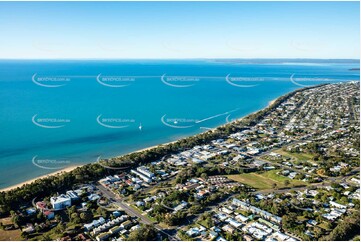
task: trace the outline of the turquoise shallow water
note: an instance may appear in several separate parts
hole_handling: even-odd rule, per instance
[[[62,61],[32,61],[0,60],[0,189],[72,165],[94,162],[98,156],[107,157],[124,154],[135,150],[185,137],[225,123],[229,120],[243,116],[267,106],[268,102],[286,93],[302,87],[321,83],[359,80],[359,71],[349,70],[360,66],[356,61],[345,61],[273,60],[244,60],[240,62],[232,61],[188,60],[181,61],[167,60],[139,60],[127,61],[123,60],[105,61],[96,60]]]

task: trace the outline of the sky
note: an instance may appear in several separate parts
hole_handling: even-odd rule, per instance
[[[122,59],[223,58],[349,58],[360,59],[360,2],[0,2],[0,59]]]

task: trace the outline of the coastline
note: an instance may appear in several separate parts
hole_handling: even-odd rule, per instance
[[[18,188],[22,187],[23,185],[30,184],[35,181],[39,179],[45,178],[47,177],[59,175],[59,174],[64,173],[70,172],[79,167],[86,165],[87,164],[82,164],[84,165],[77,165],[68,167],[55,172],[33,178],[23,182],[0,189],[0,192],[5,192]],[[160,143],[162,144],[155,145],[130,152],[126,154],[121,155],[112,157],[113,158],[121,157],[121,156],[134,153],[146,151],[155,148],[159,146],[166,145],[177,142],[178,140],[177,138],[177,140],[165,143]],[[239,121],[246,117],[259,111],[267,108],[275,103],[275,101],[279,98],[277,98],[270,101],[269,101],[267,106],[259,110],[254,111],[256,112],[249,113],[242,117],[238,118],[232,122]],[[212,130],[216,129],[218,127],[211,129]],[[219,127],[224,125],[222,125],[218,126]],[[209,131],[209,130],[205,131],[205,132]]]
[[[60,174],[69,172],[77,168],[83,166],[81,165],[77,165],[75,166],[71,166],[60,170],[55,172],[50,173],[45,175],[39,176],[29,180],[13,185],[0,189],[0,192],[6,192],[13,189],[18,188],[24,186],[22,185],[30,184],[35,181],[39,179],[40,179],[52,176],[58,175]]]
[[[266,108],[272,105],[276,102],[277,98],[275,99],[274,99],[268,102],[268,106]]]

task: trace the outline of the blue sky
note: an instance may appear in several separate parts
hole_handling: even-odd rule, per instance
[[[0,2],[0,58],[31,59],[97,58],[101,59],[108,58],[124,59],[129,58],[260,58],[360,58],[360,10],[359,2]]]

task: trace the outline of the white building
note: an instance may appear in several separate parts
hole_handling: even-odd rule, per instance
[[[65,208],[69,206],[71,206],[71,199],[68,195],[62,194],[60,196],[56,197],[52,197],[51,196],[50,201],[53,207],[53,209],[58,210],[64,209]]]
[[[137,170],[139,172],[150,178],[153,178],[154,177],[154,173],[150,172],[146,167],[142,166],[140,167],[138,167]]]
[[[153,180],[149,177],[145,175],[144,174],[132,169],[131,172],[131,173],[136,175],[140,177],[141,179],[148,183],[151,183],[152,181]]]
[[[333,207],[335,207],[341,209],[346,209],[347,207],[347,206],[331,201],[330,201],[330,205]]]

